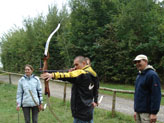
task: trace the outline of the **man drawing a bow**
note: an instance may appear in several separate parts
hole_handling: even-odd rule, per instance
[[[74,70],[73,70],[69,72],[62,73],[58,72],[52,73],[44,73],[40,76],[44,79],[50,80],[51,79],[57,79],[61,80],[68,81],[74,85],[72,85],[71,102],[71,106],[72,114],[74,118],[74,123],[93,123],[93,111],[94,107],[98,105],[98,97],[99,81],[96,72],[90,67],[92,66],[87,65],[85,58],[86,57],[81,56],[77,56],[74,60]]]

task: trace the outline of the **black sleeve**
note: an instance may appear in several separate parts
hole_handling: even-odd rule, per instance
[[[95,103],[98,103],[98,99],[99,87],[99,81],[98,77],[94,77],[93,80],[94,78],[94,88],[93,92],[94,100]]]

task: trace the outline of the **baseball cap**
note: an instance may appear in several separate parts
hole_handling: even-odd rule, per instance
[[[140,54],[141,55],[137,55],[133,61],[146,60],[148,61],[148,59],[146,55]]]

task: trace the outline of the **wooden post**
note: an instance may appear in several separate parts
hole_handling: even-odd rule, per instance
[[[9,72],[9,84],[12,84],[11,79],[11,74]]]
[[[65,105],[66,99],[66,93],[67,83],[65,83],[64,88],[64,92],[63,101]]]
[[[112,117],[116,116],[115,115],[115,109],[116,97],[116,91],[113,91],[113,95],[112,106]]]

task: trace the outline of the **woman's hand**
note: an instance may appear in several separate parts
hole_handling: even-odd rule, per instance
[[[39,106],[39,111],[43,110],[43,107],[41,103]]]
[[[19,111],[20,109],[19,105],[18,107],[17,105],[16,110]]]

